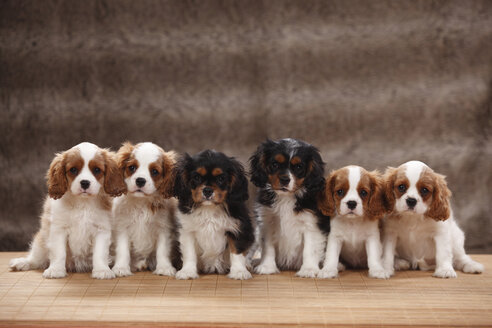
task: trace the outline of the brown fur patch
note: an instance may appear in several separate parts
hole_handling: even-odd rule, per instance
[[[117,153],[117,164],[118,168],[124,172],[126,176],[130,176],[134,173],[128,171],[127,168],[129,166],[133,164],[128,162],[132,159],[132,153],[135,148],[135,146],[129,142],[127,141],[128,142],[124,142],[120,148]]]
[[[274,157],[275,161],[277,161],[279,163],[284,163],[286,160],[285,156],[282,154],[276,154]]]
[[[104,149],[100,151],[103,159],[104,157],[104,163],[105,167],[103,171],[104,173],[104,191],[111,196],[115,197],[119,196],[127,191],[127,187],[124,178],[123,172],[119,169],[117,161],[117,155],[114,153]],[[100,164],[99,160],[95,160],[95,162]]]
[[[340,201],[344,196],[348,189],[348,168],[342,168],[335,171],[332,171],[326,180],[326,185],[324,190],[319,194],[317,204],[318,202],[318,207],[323,214],[327,216],[334,217],[336,209],[340,210]],[[336,192],[340,189],[344,190],[344,194],[340,197]]]
[[[445,176],[440,174],[436,173],[430,169],[426,169],[420,176],[419,183],[422,179],[423,183],[429,183],[428,181],[432,180],[433,189],[431,203],[425,215],[437,221],[443,221],[448,219],[450,215],[450,204],[449,199],[452,194],[448,188],[445,180]],[[431,198],[427,198],[428,200]]]
[[[203,185],[201,185],[194,189],[192,189],[192,197],[194,202],[197,203],[201,203],[207,200],[203,197],[203,189],[206,187],[211,187],[214,191],[212,199],[208,200],[216,204],[220,204],[224,202],[226,199],[227,194],[227,190],[223,190],[214,184],[214,185],[209,186]]]
[[[220,168],[214,168],[212,171],[212,175],[215,176],[219,176],[217,175],[223,174],[223,170]]]
[[[381,219],[384,215],[388,211],[385,205],[385,196],[384,181],[382,175],[377,171],[368,172],[365,169],[361,169],[361,179],[358,184],[357,189],[359,193],[364,190],[369,194],[365,197],[361,197],[363,202],[364,213],[364,217],[370,220],[377,220]]]
[[[394,209],[396,199],[398,199],[407,191],[403,192],[403,193],[399,191],[398,186],[402,184],[408,188],[409,184],[408,178],[406,176],[405,172],[405,168],[398,168],[388,167],[383,177],[384,182],[385,198],[384,196],[385,206],[389,212],[393,211]]]
[[[202,176],[205,176],[207,174],[207,170],[203,167],[198,167],[200,168],[197,168],[196,172]]]
[[[293,166],[294,165],[298,164],[302,162],[301,158],[297,156],[296,156],[292,158],[290,162]]]
[[[274,173],[276,174],[269,174],[268,177],[269,182],[274,190],[278,190],[282,188],[278,174]]]
[[[172,151],[166,152],[162,151],[162,155],[160,159],[161,163],[160,178],[161,176],[160,182],[155,184],[164,198],[169,198],[173,197],[174,193],[175,168],[176,164],[176,154]]]

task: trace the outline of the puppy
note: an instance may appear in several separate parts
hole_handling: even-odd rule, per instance
[[[324,188],[324,165],[318,150],[313,146],[302,141],[293,139],[283,139],[277,141],[267,140],[260,145],[250,159],[251,172],[251,182],[258,187],[257,212],[259,223],[261,227],[262,251],[261,260],[255,271],[260,274],[272,274],[282,270],[299,270],[296,275],[302,277],[316,277],[323,256],[326,239],[325,233],[329,232],[329,218],[323,216],[318,210],[316,202],[317,193]]]
[[[118,276],[127,276],[132,274],[132,269],[140,271],[149,268],[154,269],[153,274],[173,276],[176,271],[171,262],[172,234],[175,229],[175,215],[176,201],[173,197],[175,154],[171,152],[165,152],[161,147],[149,142],[142,143],[135,145],[127,142],[122,145],[117,154],[118,166],[124,176],[128,191],[126,195],[116,198],[113,207],[113,226],[116,243],[116,260],[112,270]]]
[[[178,163],[175,184],[175,194],[179,201],[177,217],[179,225],[179,238],[183,263],[182,269],[176,273],[176,279],[193,279],[198,278],[198,270],[204,273],[224,273],[229,270],[228,277],[234,279],[248,279],[252,277],[246,266],[245,254],[254,241],[254,234],[252,222],[245,202],[248,198],[248,184],[242,165],[234,159],[214,150],[205,150],[191,157],[186,153]]]
[[[443,278],[453,278],[457,276],[454,268],[467,273],[480,273],[484,271],[483,265],[474,261],[464,252],[464,234],[455,221],[450,204],[451,193],[447,186],[444,176],[436,173],[425,164],[419,161],[410,161],[397,168],[388,168],[385,175],[386,185],[386,196],[391,213],[384,219],[383,263],[386,269],[393,274],[395,269],[406,269],[410,267],[414,269],[427,270],[435,268],[433,276]],[[399,256],[395,263],[395,255]]]
[[[107,279],[116,277],[108,265],[111,236],[111,224],[110,220],[112,203],[110,196],[118,196],[127,190],[121,174],[117,167],[114,154],[93,144],[84,142],[62,153],[56,155],[50,166],[47,176],[49,197],[46,198],[41,217],[41,229],[34,237],[29,254],[26,258],[13,259],[10,263],[10,269],[17,270],[46,269],[42,275],[46,278],[61,278],[67,276],[67,271],[80,272],[85,272],[92,269],[92,278]]]
[[[338,268],[343,271],[344,267],[339,261],[339,256],[344,263],[354,268],[369,267],[369,277],[387,279],[390,274],[383,269],[382,260],[382,248],[378,223],[385,213],[384,185],[382,177],[377,171],[369,172],[358,166],[347,166],[331,173],[326,183],[326,190],[320,195],[319,206],[322,213],[331,217],[331,229],[328,239],[325,260],[323,268],[318,275],[319,278],[335,278],[338,274]]]

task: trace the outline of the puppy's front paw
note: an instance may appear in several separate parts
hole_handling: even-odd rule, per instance
[[[369,269],[368,275],[372,278],[383,279],[387,279],[391,276],[390,272],[383,269],[383,268],[380,268],[376,269]]]
[[[336,278],[338,275],[338,270],[334,269],[323,269],[319,271],[317,277],[321,279],[329,279]]]
[[[319,268],[313,267],[301,267],[301,268],[295,275],[299,277],[308,278],[315,278],[319,272],[320,271]]]
[[[240,269],[236,270],[231,270],[229,274],[228,275],[229,278],[239,280],[244,280],[251,279],[252,277],[251,273],[248,270],[244,269]]]
[[[92,278],[99,279],[112,279],[116,277],[115,273],[110,269],[109,268],[106,268],[102,269],[94,269],[92,272]]]
[[[67,276],[66,268],[64,267],[60,268],[52,267],[48,267],[43,273],[43,277],[52,279],[53,278],[63,278]]]
[[[121,266],[116,266],[112,268],[112,270],[117,277],[124,277],[128,276],[133,275],[129,266],[125,267]]]
[[[463,272],[468,273],[482,273],[484,270],[484,266],[478,262],[472,261],[467,263],[463,266]]]
[[[15,258],[11,260],[9,264],[9,268],[14,271],[25,271],[30,270],[30,264],[27,258]]]
[[[176,269],[171,265],[167,266],[158,266],[153,272],[153,274],[159,275],[170,276],[175,276],[176,272]]]
[[[258,274],[274,274],[279,273],[279,269],[277,267],[275,263],[262,263],[255,267],[255,272]]]
[[[394,269],[398,271],[405,270],[409,270],[411,266],[409,261],[403,259],[397,258],[394,263]]]
[[[433,275],[433,277],[444,278],[456,278],[457,276],[457,275],[454,269],[452,267],[450,268],[440,268],[436,269]]]
[[[175,278],[180,280],[195,279],[199,278],[196,268],[186,268],[184,267],[176,273]]]

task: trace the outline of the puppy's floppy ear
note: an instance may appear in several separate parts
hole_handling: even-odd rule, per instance
[[[127,191],[127,187],[124,179],[123,172],[118,168],[117,161],[117,157],[115,153],[106,150],[102,150],[102,153],[105,160],[105,168],[104,189],[107,194],[114,197],[119,196]]]
[[[392,212],[394,208],[396,200],[394,192],[394,187],[396,180],[398,168],[388,167],[385,172],[384,177],[383,175],[384,186],[383,184],[384,192],[384,204],[388,212]]]
[[[159,188],[160,193],[162,194],[164,198],[170,198],[174,196],[174,188],[176,169],[176,155],[174,151],[165,152],[162,156],[163,156],[163,166],[162,168],[163,180],[160,185]]]
[[[246,178],[243,165],[240,162],[233,158],[229,158],[232,164],[232,168],[229,173],[231,177],[231,186],[230,190],[227,194],[227,199],[230,203],[232,201],[235,202],[241,202],[245,201],[249,198],[248,191],[248,182]]]
[[[335,202],[333,196],[334,185],[336,176],[335,172],[331,172],[330,176],[326,180],[325,188],[320,191],[317,196],[317,204],[319,209],[323,215],[331,217],[335,216]]]
[[[126,167],[126,163],[127,163],[135,147],[133,144],[127,141],[128,142],[124,142],[120,148],[117,153],[117,164],[119,169],[124,171]]]
[[[450,214],[450,204],[449,199],[451,196],[451,192],[448,188],[445,180],[445,176],[435,173],[434,174],[434,189],[432,198],[432,202],[425,215],[437,221],[443,221],[449,218]]]
[[[370,197],[368,203],[368,208],[365,208],[365,217],[371,220],[376,220],[381,219],[386,212],[388,212],[385,201],[385,192],[384,181],[381,175],[378,171],[371,171],[373,172],[368,172],[370,180],[371,186],[371,192]]]
[[[173,174],[174,178],[173,195],[179,199],[184,198],[186,194],[190,194],[191,198],[191,191],[186,186],[188,177],[187,176],[186,168],[191,163],[192,159],[188,153],[184,153],[180,158],[174,168],[174,172]]]
[[[268,140],[261,144],[258,147],[255,153],[251,156],[249,160],[250,164],[250,171],[251,181],[256,187],[263,188],[265,187],[268,181],[268,176],[266,171],[265,156],[265,146],[267,143],[271,143],[274,141]]]
[[[59,199],[64,195],[68,188],[68,182],[66,177],[65,166],[66,153],[58,153],[53,160],[50,165],[50,167],[46,175],[48,188],[48,193],[51,198],[55,199]]]
[[[314,146],[310,146],[310,150],[312,154],[312,157],[308,165],[306,178],[304,179],[304,184],[308,191],[312,191],[314,192],[321,191],[325,185],[324,172],[324,167],[325,163],[323,162],[318,149]]]

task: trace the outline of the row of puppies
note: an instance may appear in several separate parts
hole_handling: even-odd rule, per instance
[[[98,150],[108,161],[103,168],[96,169],[88,149],[99,149],[93,145],[84,143],[75,147],[86,166],[77,169],[81,176],[75,174],[68,162],[73,149],[65,153],[65,170],[56,167],[57,158],[53,161],[48,176],[50,198],[46,201],[41,230],[35,238],[27,258],[13,259],[11,267],[18,270],[48,267],[43,276],[55,278],[67,275],[64,262],[69,270],[84,271],[91,267],[89,260],[92,254],[92,268],[95,279],[129,275],[131,271],[154,266],[156,274],[175,275],[175,270],[171,260],[175,204],[174,195],[179,199],[178,209],[176,213],[183,264],[175,277],[181,279],[198,278],[198,272],[229,272],[229,278],[246,279],[252,277],[247,268],[246,255],[254,240],[253,227],[245,202],[248,197],[246,176],[240,163],[218,152],[205,151],[192,157],[185,154],[177,164],[175,155],[149,143],[136,145],[124,144],[113,163],[107,151]],[[288,269],[298,270],[297,276],[332,278],[344,267],[340,260],[353,267],[369,266],[369,276],[388,279],[395,268],[410,267],[424,269],[436,266],[435,277],[456,277],[453,266],[466,272],[482,272],[484,267],[468,258],[463,249],[464,236],[454,221],[449,208],[449,192],[442,177],[420,162],[409,162],[396,169],[388,169],[385,177],[353,165],[333,172],[325,183],[323,162],[316,148],[299,140],[284,139],[262,143],[251,158],[251,181],[259,188],[257,212],[261,229],[262,258],[255,271],[261,274],[269,274]],[[126,195],[116,198],[113,207],[113,226],[116,243],[116,260],[112,271],[107,264],[110,228],[101,224],[101,213],[92,209],[94,197],[84,197],[83,206],[74,206],[74,196],[97,194],[108,209],[108,194],[116,196],[125,191]],[[56,190],[63,184],[52,179],[56,171],[64,171],[71,196]],[[387,212],[391,213],[384,220],[385,249],[383,262],[378,222]],[[59,220],[65,227],[64,240],[51,233]],[[56,198],[64,200],[61,213],[51,212]],[[114,166],[118,167],[125,183],[112,176]],[[72,223],[57,219],[59,213],[72,218]],[[101,176],[104,172],[104,193],[99,193]],[[67,256],[61,241],[68,243],[71,256]],[[330,229],[331,225],[325,257],[326,236]],[[83,224],[95,229],[82,229]],[[318,268],[324,257],[323,269]],[[395,251],[398,256],[394,265]]]

